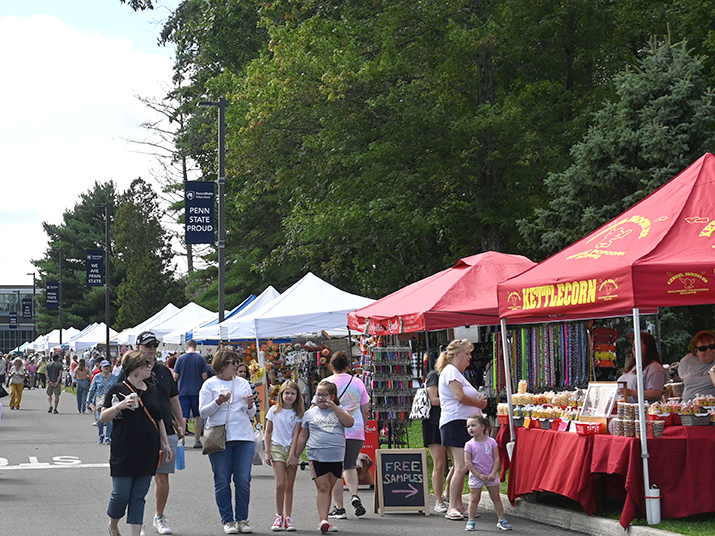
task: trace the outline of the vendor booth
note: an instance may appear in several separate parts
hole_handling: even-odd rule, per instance
[[[651,483],[660,487],[663,517],[677,517],[715,511],[715,499],[705,491],[715,488],[712,453],[715,448],[715,428],[706,425],[700,430],[666,428],[663,438],[648,438],[651,431],[644,408],[642,362],[640,338],[640,313],[653,311],[660,306],[684,306],[715,303],[715,235],[715,156],[707,153],[683,172],[630,209],[579,241],[522,274],[498,285],[499,310],[502,321],[502,341],[507,342],[505,320],[522,323],[633,315],[636,368],[638,376],[638,405],[636,414],[640,439],[600,434],[593,435],[565,434],[557,431],[520,428],[515,434],[514,419],[510,419],[511,431],[502,430],[501,444],[516,435],[509,482],[509,499],[535,491],[552,491],[580,501],[587,513],[594,513],[596,505],[595,484],[605,475],[616,475],[623,480],[627,498],[620,522],[625,528],[639,512],[651,521],[651,508],[646,506],[646,495],[656,505]],[[509,412],[513,416],[509,367],[505,365]]]

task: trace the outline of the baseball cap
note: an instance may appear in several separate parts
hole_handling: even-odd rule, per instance
[[[111,366],[111,364],[108,360],[104,360],[100,363],[100,367],[109,366]]]
[[[137,336],[136,343],[138,345],[146,345],[152,342],[159,342],[154,333],[148,331],[144,331]]]

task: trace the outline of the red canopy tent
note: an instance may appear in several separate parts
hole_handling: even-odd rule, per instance
[[[639,314],[644,310],[654,310],[659,306],[683,306],[715,303],[715,155],[707,153],[673,179],[637,204],[594,232],[522,274],[499,284],[497,293],[503,334],[506,341],[506,320],[525,322],[633,315],[634,326],[640,326]],[[634,344],[636,352],[641,448],[643,455],[644,490],[650,490],[644,408],[640,329],[634,329]]]
[[[498,283],[535,265],[532,261],[522,256],[505,254],[491,251],[460,259],[455,266],[418,281],[371,304],[348,314],[348,324],[350,328],[374,335],[383,335],[422,331],[431,331],[467,325],[496,324],[499,319],[496,289]]]
[[[634,308],[653,310],[659,306],[682,306],[715,303],[715,155],[707,153],[683,172],[637,204],[594,232],[522,274],[498,285],[500,317],[530,321],[543,317],[554,319],[587,318],[629,315]]]

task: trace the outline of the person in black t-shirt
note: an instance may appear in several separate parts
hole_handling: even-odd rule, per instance
[[[143,525],[144,499],[159,463],[172,460],[173,456],[161,417],[157,388],[149,380],[151,373],[151,363],[140,351],[130,351],[123,358],[124,380],[111,386],[105,398],[100,420],[104,423],[113,422],[110,462],[110,471],[113,481],[113,488],[107,511],[110,520],[109,527],[110,536],[119,536],[118,522],[126,514],[133,536],[139,536]]]

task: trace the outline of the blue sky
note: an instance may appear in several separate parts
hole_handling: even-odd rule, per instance
[[[91,188],[94,182],[114,180],[123,191],[138,175],[151,183],[156,160],[125,140],[144,140],[148,135],[140,123],[155,120],[155,116],[136,96],[162,98],[170,86],[173,49],[156,45],[161,24],[179,0],[159,0],[163,7],[155,11],[135,13],[117,0],[0,0],[0,44],[3,79],[0,89],[3,111],[0,115],[0,186],[4,202],[0,206],[0,245],[4,258],[0,265],[0,284],[31,284],[32,260],[41,258],[48,244],[41,222],[60,223],[64,212],[73,209],[80,194]]]

